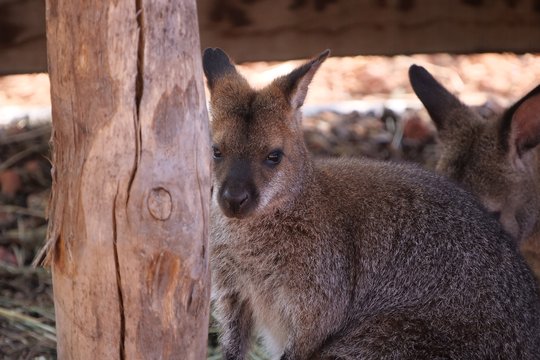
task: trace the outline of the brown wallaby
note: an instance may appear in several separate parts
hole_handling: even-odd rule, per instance
[[[410,69],[409,74],[412,87],[425,106],[436,125],[442,145],[441,156],[437,166],[437,170],[460,183],[479,197],[484,206],[498,218],[504,227],[518,242],[527,261],[540,282],[540,145],[540,86],[535,88],[512,106],[499,117],[494,119],[484,119],[460,101],[432,77],[424,68],[413,65]]]
[[[254,336],[260,335],[273,355],[281,359],[540,359],[540,298],[531,273],[511,240],[493,217],[486,213],[474,197],[441,176],[410,166],[365,160],[341,159],[312,160],[304,144],[300,109],[313,76],[328,55],[329,50],[259,90],[252,89],[221,49],[205,49],[203,65],[211,95],[210,107],[213,148],[213,188],[211,214],[211,261],[213,272],[212,295],[217,317],[222,329],[221,341],[225,359],[244,359]]]

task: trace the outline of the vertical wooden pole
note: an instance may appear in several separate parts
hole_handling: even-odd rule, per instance
[[[52,268],[55,299],[59,359],[201,359],[205,358],[209,305],[209,279],[207,237],[209,197],[210,193],[207,118],[201,66],[196,0],[46,0],[48,57],[53,113],[53,178],[47,259]]]

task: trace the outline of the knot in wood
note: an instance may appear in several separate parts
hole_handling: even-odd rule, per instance
[[[147,203],[148,209],[151,215],[157,220],[165,221],[170,217],[172,210],[172,198],[168,190],[162,187],[158,187],[152,189],[149,194]]]

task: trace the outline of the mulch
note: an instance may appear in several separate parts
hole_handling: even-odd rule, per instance
[[[54,358],[56,353],[55,347],[56,343],[52,289],[50,273],[42,268],[32,268],[31,263],[44,240],[47,228],[46,208],[50,192],[51,181],[48,154],[51,125],[45,124],[34,127],[30,126],[26,120],[22,119],[9,126],[0,129],[0,357],[7,359],[33,359],[37,357]]]

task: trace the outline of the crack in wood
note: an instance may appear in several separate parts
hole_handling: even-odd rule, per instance
[[[126,205],[129,203],[132,185],[137,173],[141,156],[142,142],[142,138],[140,120],[140,108],[143,95],[144,85],[144,53],[145,47],[144,24],[143,0],[135,0],[136,19],[139,33],[138,37],[137,60],[137,70],[135,84],[135,108],[134,123],[135,145],[135,160],[128,184],[126,201]]]
[[[189,313],[190,312],[193,301],[195,289],[195,283],[191,281],[190,286],[189,296],[188,296],[186,309]]]
[[[145,44],[144,29],[144,16],[142,0],[135,0],[136,12],[136,18],[139,31],[138,43],[137,56],[137,65],[136,88],[136,105],[137,117],[139,116],[140,106],[141,101],[143,93],[144,83],[144,48]]]
[[[118,184],[117,189],[113,201],[112,217],[113,231],[113,250],[116,274],[116,278],[117,292],[119,304],[120,324],[120,333],[119,337],[120,342],[119,347],[119,359],[124,360],[125,358],[125,332],[126,325],[124,309],[124,301],[122,287],[122,282],[119,261],[117,245],[117,222],[116,215],[117,199],[119,191]]]
[[[199,196],[200,205],[202,209],[205,209],[205,203],[203,195],[204,188],[201,183],[201,179],[199,171],[200,171],[199,166],[199,156],[198,147],[195,147],[195,173],[196,177]],[[201,254],[203,261],[205,269],[207,265],[206,247],[205,246],[206,242],[205,240],[207,236],[208,222],[205,210],[202,211],[203,228],[204,230],[202,234],[203,237],[202,242]],[[195,139],[195,143],[198,143],[198,139]]]

